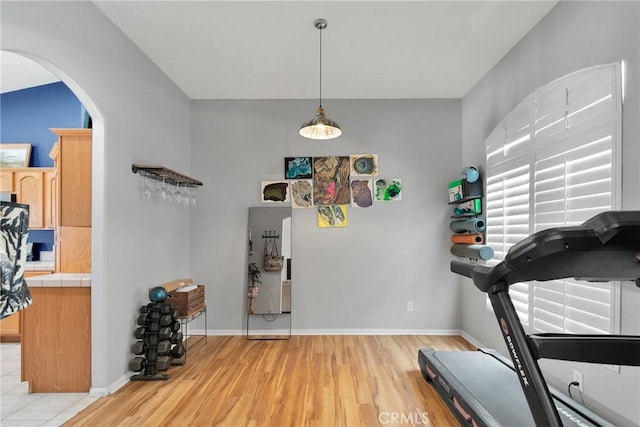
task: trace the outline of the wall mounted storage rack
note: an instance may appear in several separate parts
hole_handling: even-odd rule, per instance
[[[176,185],[191,187],[198,187],[204,184],[200,181],[162,166],[152,165],[143,165],[133,164],[132,169],[133,173],[138,173],[143,176],[160,181],[164,180],[167,184]]]

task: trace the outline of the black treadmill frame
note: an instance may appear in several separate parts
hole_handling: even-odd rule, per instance
[[[558,427],[562,424],[548,387],[536,359],[544,358],[636,366],[640,366],[640,336],[603,335],[541,334],[527,335],[514,307],[508,292],[510,284],[531,280],[548,280],[560,278],[575,277],[593,281],[634,280],[637,286],[640,282],[640,211],[606,212],[595,217],[580,226],[545,230],[534,234],[511,248],[504,261],[492,267],[471,264],[458,261],[451,261],[451,271],[470,277],[478,288],[487,293],[514,366],[536,425]]]

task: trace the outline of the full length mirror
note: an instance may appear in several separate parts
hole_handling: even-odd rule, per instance
[[[249,212],[248,239],[248,274],[247,278],[248,298],[248,314],[276,314],[291,313],[291,267],[292,261],[291,238],[292,234],[291,221],[291,207],[250,207]]]

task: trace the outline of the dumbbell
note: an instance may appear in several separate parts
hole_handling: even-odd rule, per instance
[[[172,324],[173,320],[170,314],[162,314],[159,321],[161,327],[162,326],[169,326]]]
[[[170,339],[172,332],[171,328],[166,326],[164,327],[159,328],[158,335],[161,340],[166,340]]]
[[[180,331],[181,327],[180,321],[174,320],[171,326],[173,332],[175,332]]]
[[[131,349],[132,353],[136,355],[142,355],[146,352],[147,348],[146,342],[142,341],[137,341],[132,345]]]
[[[157,358],[156,364],[156,368],[160,371],[164,371],[168,370],[171,365],[172,361],[172,357],[164,355],[166,356],[161,356]]]
[[[137,319],[137,324],[142,326],[146,324],[148,316],[148,313],[142,313],[144,314],[140,314]]]
[[[183,335],[182,332],[175,332],[171,335],[170,341],[174,344],[182,343],[183,339]]]
[[[147,313],[148,315],[148,320],[154,321],[158,321],[160,319],[161,315],[159,311],[160,310],[153,309],[155,310],[152,310]]]
[[[172,343],[168,340],[162,340],[158,343],[157,350],[158,354],[162,356],[170,354],[171,348]]]
[[[140,314],[144,314],[148,312],[149,311],[149,307],[146,305],[144,305],[140,307],[139,312]]]
[[[185,348],[184,346],[181,342],[177,344],[171,349],[171,355],[172,357],[177,359],[181,358],[184,354],[185,352]]]
[[[141,327],[136,328],[134,332],[134,334],[135,338],[140,339],[144,338],[146,333],[146,328],[143,326],[139,326]]]
[[[129,366],[129,370],[133,371],[134,372],[139,372],[145,369],[146,365],[146,361],[144,357],[135,357],[130,361]]]
[[[172,305],[170,304],[165,304],[167,303],[163,304],[160,310],[161,313],[164,314],[169,314],[173,311],[172,309]]]

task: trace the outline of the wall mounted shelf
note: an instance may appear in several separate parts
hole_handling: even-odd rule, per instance
[[[173,185],[177,185],[191,187],[203,186],[202,182],[188,176],[184,175],[162,166],[152,165],[143,165],[133,164],[132,169],[133,173],[138,173],[142,176],[161,181],[163,180],[167,183]]]

